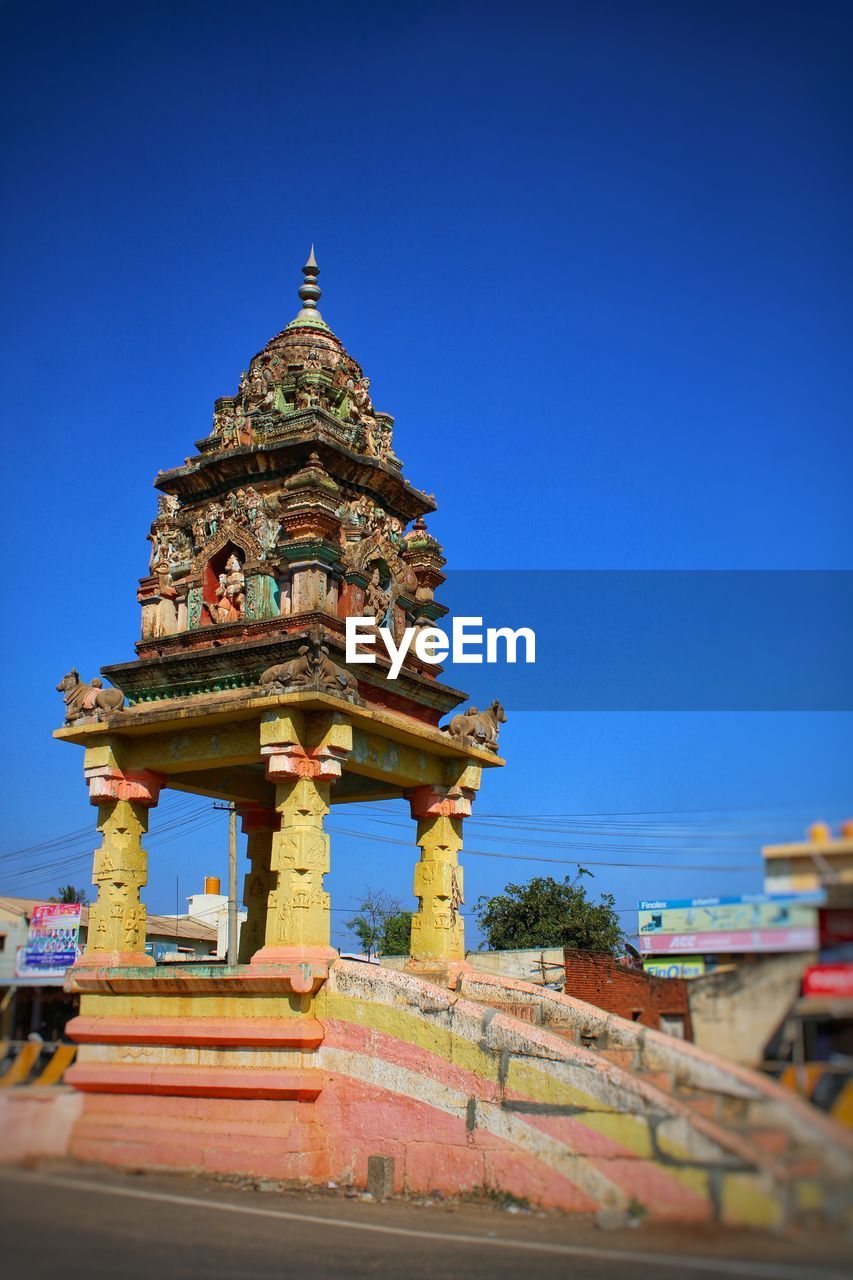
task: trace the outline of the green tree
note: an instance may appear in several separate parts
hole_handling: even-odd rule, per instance
[[[396,953],[396,943],[403,929],[399,920],[408,915],[409,928],[412,914],[403,911],[400,902],[383,891],[366,888],[356,914],[346,922],[346,927],[357,936],[368,958],[375,954]],[[395,944],[390,948],[385,944],[389,941],[388,928],[394,922],[390,937]],[[407,937],[403,950],[408,952],[409,946]]]
[[[58,894],[48,900],[53,903],[74,904],[89,905],[89,900],[88,895],[85,889],[76,888],[71,883],[60,887]]]
[[[408,910],[400,910],[386,918],[383,935],[379,945],[379,955],[408,955],[410,947],[412,912]]]
[[[581,867],[574,882],[567,876],[561,881],[551,877],[535,877],[524,885],[508,884],[503,893],[490,897],[481,897],[476,904],[475,913],[490,948],[496,950],[544,947],[567,947],[601,953],[619,954],[625,944],[612,894],[603,894],[597,904],[588,898],[579,878],[590,873]]]

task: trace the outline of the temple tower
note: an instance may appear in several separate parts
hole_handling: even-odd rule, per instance
[[[423,518],[435,509],[434,498],[409,484],[393,446],[394,419],[373,406],[371,383],[320,314],[319,270],[312,250],[304,268],[299,313],[250,360],[235,393],[215,401],[212,426],[183,465],[157,475],[158,509],[150,528],[149,572],[138,583],[142,627],[135,660],[102,668],[114,688],[81,683],[75,670],[63,679],[67,724],[54,735],[85,746],[84,772],[102,836],[93,871],[98,894],[81,971],[144,966],[146,857],[143,840],[150,811],[164,786],[236,803],[248,836],[247,921],[241,945],[240,965],[274,966],[282,980],[316,990],[334,957],[324,876],[331,862],[324,820],[332,804],[404,796],[409,800],[420,853],[412,882],[419,905],[412,924],[411,966],[444,979],[464,960],[462,831],[484,769],[501,764],[496,752],[497,712],[456,718],[445,731],[437,725],[465,696],[439,681],[440,669],[409,653],[394,680],[382,645],[377,646],[375,665],[345,664],[345,618],[364,615],[399,638],[406,627],[431,628],[447,612],[435,596],[443,581],[444,556]]]

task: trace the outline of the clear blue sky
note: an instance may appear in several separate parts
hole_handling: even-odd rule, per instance
[[[47,4],[4,6],[3,382],[6,430],[4,674],[9,683],[2,751],[5,849],[28,845],[89,823],[78,751],[49,741],[61,709],[52,687],[72,663],[90,677],[101,664],[130,657],[140,622],[134,584],[146,567],[155,471],[179,463],[209,426],[213,397],[232,391],[250,356],[295,313],[298,267],[315,241],[327,320],[372,377],[377,406],[396,415],[396,445],[412,481],[439,496],[433,526],[455,568],[853,568],[851,484],[851,7],[845,3],[533,3],[527,4]],[[509,768],[487,779],[479,807],[501,813],[716,809],[742,834],[741,866],[767,836],[797,836],[810,816],[840,817],[853,806],[850,715],[527,714],[511,718],[502,740]],[[152,850],[149,907],[166,910],[208,871],[223,867],[222,823]],[[334,841],[332,895],[344,907],[381,876],[402,898],[409,895],[411,854],[343,836]],[[619,901],[757,887],[758,876],[598,868],[594,890],[613,889]],[[470,858],[468,900],[535,871],[560,868]],[[0,888],[49,892],[52,880],[5,883]]]

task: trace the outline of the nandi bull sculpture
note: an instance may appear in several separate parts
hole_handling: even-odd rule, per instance
[[[357,682],[350,672],[330,659],[328,646],[323,643],[322,633],[312,631],[300,637],[308,641],[299,647],[295,658],[267,669],[260,675],[260,684],[271,694],[285,690],[310,689],[338,694],[353,702],[361,702]]]
[[[120,690],[110,687],[104,688],[101,678],[95,678],[89,683],[81,682],[78,670],[73,668],[61,680],[55,688],[62,694],[65,707],[65,723],[70,724],[89,719],[99,721],[105,716],[121,709],[124,704],[124,696]]]
[[[499,726],[507,720],[506,714],[499,700],[494,700],[486,710],[480,713],[475,706],[469,707],[466,712],[455,715],[447,725],[441,727],[456,739],[469,739],[490,750],[497,752]]]

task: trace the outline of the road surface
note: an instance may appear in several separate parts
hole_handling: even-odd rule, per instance
[[[0,1257],[8,1280],[99,1280],[239,1280],[255,1276],[268,1280],[550,1280],[636,1280],[640,1275],[660,1280],[730,1280],[853,1280],[853,1270],[843,1264],[851,1251],[841,1235],[822,1230],[812,1238],[799,1232],[780,1238],[699,1228],[661,1228],[645,1225],[636,1230],[599,1231],[589,1222],[553,1214],[510,1214],[499,1207],[391,1202],[381,1204],[346,1198],[341,1192],[283,1192],[275,1186],[267,1192],[212,1180],[177,1175],[131,1174],[62,1162],[32,1169],[0,1168]]]

